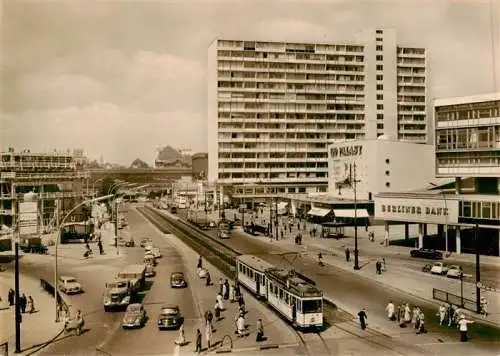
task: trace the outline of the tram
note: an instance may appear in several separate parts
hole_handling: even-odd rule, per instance
[[[236,257],[237,265],[237,280],[255,295],[259,298],[263,299],[267,299],[267,286],[265,272],[268,268],[273,268],[275,266],[253,255],[241,255]]]
[[[275,310],[296,327],[303,329],[323,326],[323,293],[319,290],[311,283],[301,276],[290,270],[280,269],[256,256],[250,255],[241,255],[236,257],[236,262],[237,280],[251,292],[258,297],[267,301],[268,305]]]

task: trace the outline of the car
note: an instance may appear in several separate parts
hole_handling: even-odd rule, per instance
[[[230,233],[228,231],[224,230],[220,230],[218,233],[218,237],[222,239],[229,239],[230,237]]]
[[[416,257],[432,259],[436,259],[438,260],[443,258],[443,256],[441,252],[436,250],[420,248],[421,249],[414,249],[410,251],[411,258],[412,257]]]
[[[139,328],[144,326],[146,321],[146,312],[142,304],[138,303],[134,303],[128,305],[124,316],[122,322],[122,328],[126,329],[129,328]]]
[[[436,262],[431,268],[431,271],[429,271],[433,274],[444,275],[447,273],[448,269],[444,264],[440,262]]]
[[[187,287],[187,283],[183,272],[172,272],[171,275],[170,280],[170,284],[171,288],[183,288]]]
[[[177,306],[167,305],[162,307],[159,314],[157,323],[158,329],[162,330],[167,329],[175,329],[180,327],[183,321],[183,319],[180,312],[180,308]]]
[[[152,251],[153,256],[156,258],[161,258],[162,256],[160,249],[161,248],[155,247],[153,247],[151,251]]]
[[[463,272],[461,267],[458,265],[452,265],[448,267],[448,269],[446,275],[449,278],[460,278],[463,276]]]
[[[152,241],[151,239],[146,237],[147,238],[142,238],[140,241],[140,245],[143,249],[144,248],[148,245],[152,245]]]
[[[208,270],[207,269],[202,267],[197,270],[198,277],[201,279],[203,279],[207,278],[208,272]]]
[[[78,282],[77,282],[76,278],[69,276],[61,276],[58,280],[58,287],[60,291],[66,294],[73,294],[82,293],[83,289],[80,283]]]
[[[146,267],[145,274],[146,277],[154,277],[156,276],[156,272],[154,266],[151,264],[145,264]]]

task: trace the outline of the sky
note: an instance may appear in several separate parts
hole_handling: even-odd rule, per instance
[[[397,30],[397,41],[403,45],[426,47],[428,51],[431,95],[436,98],[479,94],[500,91],[500,0],[427,0],[382,0],[225,1],[209,0],[147,1],[24,1],[4,0],[2,4],[1,33],[0,148],[30,148],[32,152],[82,148],[90,158],[128,165],[137,157],[153,164],[158,147],[166,145],[201,152],[207,151],[206,94],[207,48],[216,38],[324,42],[355,41],[357,33],[368,28],[388,28]]]

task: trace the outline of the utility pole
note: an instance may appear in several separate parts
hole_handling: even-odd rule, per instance
[[[57,290],[58,272],[58,262],[57,253],[56,255],[55,261],[54,276],[54,289],[55,307],[56,311],[55,312],[55,322],[59,322],[59,302]],[[61,240],[61,227],[59,223],[59,200],[55,200],[55,210],[56,226],[58,230],[55,238],[59,240],[56,243]]]
[[[115,197],[115,246],[117,255],[119,254],[118,243],[118,204],[116,194]]]
[[[275,232],[276,239],[278,242],[279,237],[278,228],[278,200],[276,196],[275,198]]]
[[[356,171],[356,163],[354,163],[353,168],[353,177],[354,199],[354,227],[355,239],[354,260],[354,267],[355,271],[360,269],[359,264],[359,255],[358,246],[357,225],[357,193],[356,186],[357,182]]]
[[[15,245],[15,353],[21,353],[21,327],[22,318],[20,304],[20,285],[19,276],[20,272],[19,259],[19,241],[20,237],[19,222],[19,212],[18,212],[16,220],[17,220],[16,227],[14,231]]]
[[[480,256],[479,251],[478,230],[478,224],[476,224],[474,230],[475,245],[476,259],[475,258],[476,266],[476,311],[479,315],[481,312],[481,291],[480,286],[481,288],[480,277]]]

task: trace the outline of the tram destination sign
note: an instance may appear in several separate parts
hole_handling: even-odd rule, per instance
[[[375,197],[375,218],[378,219],[390,221],[417,222],[425,223],[446,224],[458,223],[458,200],[430,199],[419,199],[411,198],[405,199],[397,198]]]

